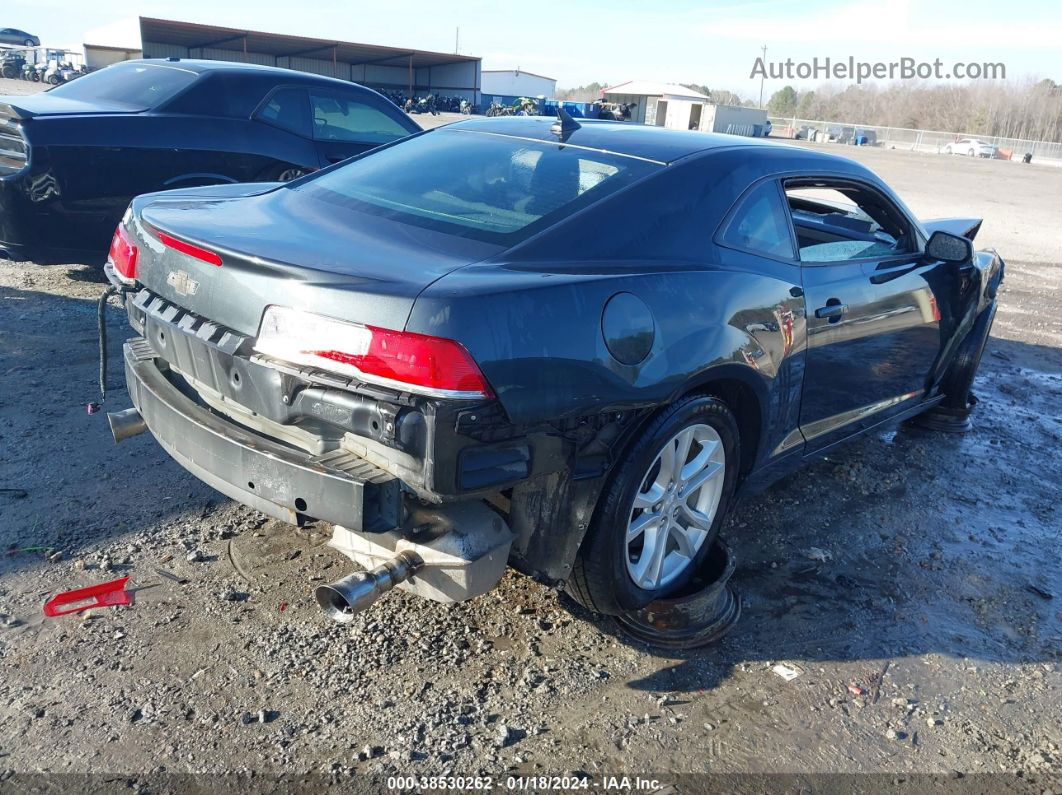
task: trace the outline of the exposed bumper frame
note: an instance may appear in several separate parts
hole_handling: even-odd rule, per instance
[[[140,337],[124,344],[124,363],[129,394],[153,436],[182,467],[225,495],[277,519],[294,524],[309,517],[372,533],[393,529],[379,522],[388,512],[379,510],[383,502],[398,505],[400,482],[368,463],[349,457],[331,457],[330,461],[342,461],[343,467],[329,465],[307,453],[277,443],[216,416],[181,392],[159,369],[151,346]],[[372,517],[366,521],[367,505]]]

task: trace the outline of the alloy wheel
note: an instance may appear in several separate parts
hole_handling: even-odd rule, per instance
[[[281,171],[278,176],[277,181],[282,182],[286,182],[294,180],[304,176],[307,172],[300,168],[289,168]]]
[[[707,539],[720,504],[726,472],[726,456],[721,436],[708,424],[694,424],[682,429],[665,444],[650,466],[634,499],[628,522],[625,553],[627,572],[638,588],[655,591],[675,580],[688,568]]]

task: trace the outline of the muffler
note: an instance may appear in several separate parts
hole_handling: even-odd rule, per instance
[[[137,408],[133,407],[119,412],[111,412],[106,415],[115,443],[119,442],[145,432],[148,428]]]
[[[406,550],[368,571],[353,573],[331,584],[319,586],[315,591],[315,596],[322,609],[329,618],[341,623],[351,622],[355,614],[364,610],[395,586],[411,578],[425,564],[421,556],[411,550]]]

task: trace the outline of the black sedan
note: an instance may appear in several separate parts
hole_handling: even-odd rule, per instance
[[[419,126],[380,94],[356,84],[284,69],[222,62],[168,59],[124,62],[36,95],[0,97],[0,256],[40,262],[103,262],[112,233],[132,197],[145,192],[213,184],[288,180],[421,130]]]
[[[608,122],[519,118],[462,122],[409,138],[283,186],[226,186],[138,197],[114,238],[107,272],[123,295],[137,338],[125,346],[126,379],[135,407],[112,417],[117,439],[148,429],[177,461],[227,495],[285,521],[323,520],[337,525],[333,545],[375,571],[321,588],[317,597],[334,617],[345,618],[395,582],[434,599],[465,599],[494,586],[505,564],[567,590],[590,608],[610,614],[636,609],[681,587],[698,568],[735,497],[753,491],[858,434],[926,412],[934,423],[960,427],[969,411],[971,383],[993,320],[1003,265],[997,254],[973,249],[977,220],[919,221],[877,175],[849,160],[784,144]]]

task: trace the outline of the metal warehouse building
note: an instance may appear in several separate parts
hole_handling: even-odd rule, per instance
[[[556,79],[516,69],[517,70],[482,70],[482,91],[485,96],[511,96],[542,97],[548,99],[554,99],[556,92]]]
[[[481,98],[481,59],[477,57],[271,33],[143,17],[139,17],[134,24],[111,27],[87,34],[84,46],[87,64],[101,66],[130,57],[158,58],[175,57],[233,61],[288,68],[356,82],[378,89],[386,89],[421,95],[430,93],[466,98],[478,105]]]

